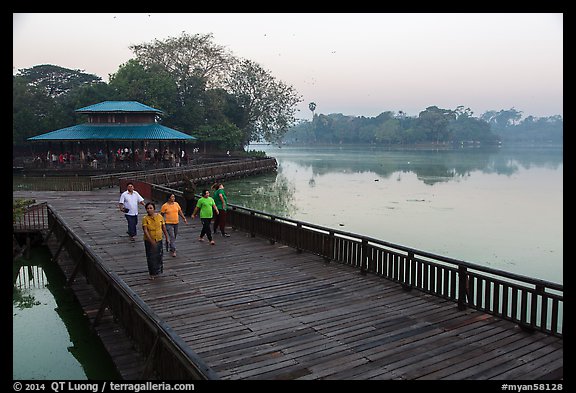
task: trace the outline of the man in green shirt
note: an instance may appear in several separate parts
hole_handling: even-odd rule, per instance
[[[222,183],[216,183],[214,186],[215,191],[213,195],[213,198],[220,213],[214,218],[214,222],[213,229],[215,235],[217,233],[217,229],[219,226],[222,237],[230,237],[230,235],[225,232],[226,218],[227,208],[228,206],[227,197]]]
[[[211,230],[210,225],[213,215],[213,209],[219,215],[219,211],[215,203],[214,199],[210,196],[210,192],[207,190],[202,190],[202,197],[198,201],[192,215],[192,219],[194,219],[199,210],[200,212],[200,219],[202,223],[202,229],[199,237],[199,241],[204,241],[204,235],[206,235],[211,245],[214,245],[215,243],[212,238]]]

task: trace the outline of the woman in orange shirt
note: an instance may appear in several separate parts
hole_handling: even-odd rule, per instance
[[[175,195],[171,194],[167,202],[162,205],[160,212],[165,218],[166,228],[169,235],[167,247],[171,253],[172,257],[176,257],[176,243],[175,243],[178,231],[179,220],[179,216],[183,218],[184,221],[187,225],[187,220],[178,202],[175,201]]]

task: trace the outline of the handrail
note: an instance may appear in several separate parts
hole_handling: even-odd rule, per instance
[[[49,220],[55,222],[56,233],[73,241],[66,241],[67,251],[75,261],[81,261],[84,274],[105,301],[106,305],[133,339],[142,354],[148,354],[152,365],[150,368],[156,372],[161,379],[219,379],[218,374],[205,364],[178,335],[173,332],[169,325],[160,318],[118,275],[106,266],[101,258],[81,239],[72,231],[62,217],[49,204],[47,207]],[[154,353],[154,344],[160,342],[165,346],[162,359]],[[178,361],[166,361],[167,353],[172,356]],[[65,239],[58,239],[63,244]],[[156,340],[159,336],[163,340]],[[129,308],[124,304],[128,302]]]
[[[201,173],[200,177],[211,177],[211,173],[205,173],[205,171],[210,172],[210,169],[214,168],[233,167],[239,165],[253,163],[274,162],[274,166],[277,166],[276,159],[269,157],[264,158],[254,158],[238,159],[221,162],[201,164],[190,166],[185,166],[144,170],[125,172],[103,175],[90,176],[90,183],[92,188],[109,187],[113,187],[118,186],[118,182],[122,180],[143,180],[156,177],[155,175],[165,174],[169,173],[172,178],[181,178],[186,174]]]
[[[228,223],[234,227],[268,239],[272,242],[277,242],[321,256],[327,261],[332,260],[358,268],[363,275],[369,272],[397,282],[408,290],[415,289],[456,302],[460,310],[470,307],[514,322],[526,330],[537,330],[563,338],[563,285],[468,262],[369,237],[292,219],[236,205],[230,203],[227,218]],[[161,201],[161,193],[173,193],[179,198],[182,192],[166,186],[151,185],[157,198]]]
[[[47,229],[47,217],[46,210],[47,202],[41,202],[43,203],[33,204],[26,207],[25,212],[22,216],[18,217],[13,217],[13,232],[29,232]]]
[[[365,241],[387,247],[422,256],[428,258],[459,265],[484,272],[509,278],[514,280],[525,281],[537,285],[543,285],[552,289],[563,291],[563,285],[544,280],[534,278],[509,272],[502,270],[480,265],[449,257],[420,250],[406,246],[393,243],[367,236],[331,228],[303,221],[296,220],[289,218],[229,203],[228,206],[234,210],[244,211],[248,214],[254,213],[262,216],[267,217],[276,222],[285,222],[303,228],[307,228],[323,232],[330,232],[334,234],[356,240],[360,242]],[[161,187],[155,186],[159,189],[170,190],[169,187]],[[172,192],[181,193],[179,190],[171,190]]]

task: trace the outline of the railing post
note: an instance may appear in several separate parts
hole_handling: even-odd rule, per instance
[[[361,271],[360,269],[361,275],[366,275],[367,273],[368,255],[368,242],[366,239],[362,239],[361,252]]]
[[[301,236],[302,230],[302,226],[301,222],[298,222],[297,224],[296,237],[296,249],[298,253],[301,253],[302,252],[301,243],[302,243]]]
[[[271,217],[271,237],[269,240],[270,244],[275,244],[277,236],[276,233],[276,226],[275,217]]]
[[[254,231],[255,225],[255,213],[256,212],[252,211],[250,213],[250,221],[249,226],[251,237],[255,237],[255,229]]]
[[[231,221],[231,225],[233,230],[236,230],[237,226],[235,223],[238,218],[237,217],[238,215],[236,211],[237,210],[236,206],[232,206],[231,210],[233,211],[233,219]]]
[[[530,322],[530,326],[534,329],[537,328],[537,307],[538,299],[539,295],[543,300],[544,298],[544,294],[545,290],[543,285],[539,284],[536,284],[535,289],[535,291],[532,297],[531,308]]]
[[[467,299],[467,269],[464,265],[459,265],[458,270],[458,280],[459,284],[458,289],[458,310],[462,310],[466,309]]]
[[[369,272],[375,273],[376,271],[376,263],[374,257],[374,250],[369,248],[367,244],[366,253],[367,251],[367,268]]]
[[[414,270],[415,272],[414,251],[409,251],[407,255],[407,261],[405,265],[402,286],[404,290],[409,291],[413,289],[415,277]]]
[[[334,259],[334,233],[333,231],[329,231],[328,237],[324,239],[324,261],[327,263]]]

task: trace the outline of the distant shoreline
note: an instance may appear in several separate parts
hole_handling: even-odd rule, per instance
[[[247,148],[259,146],[271,146],[276,148],[289,147],[304,147],[308,148],[313,147],[355,147],[378,148],[388,150],[408,149],[413,150],[449,150],[472,149],[496,149],[504,147],[546,148],[563,148],[563,144],[553,143],[539,143],[537,144],[525,142],[515,143],[488,144],[475,144],[471,143],[461,144],[454,143],[440,144],[429,143],[425,144],[386,145],[382,144],[365,144],[343,143],[334,144],[326,143],[285,143],[279,144],[258,142],[260,143],[250,143]]]

